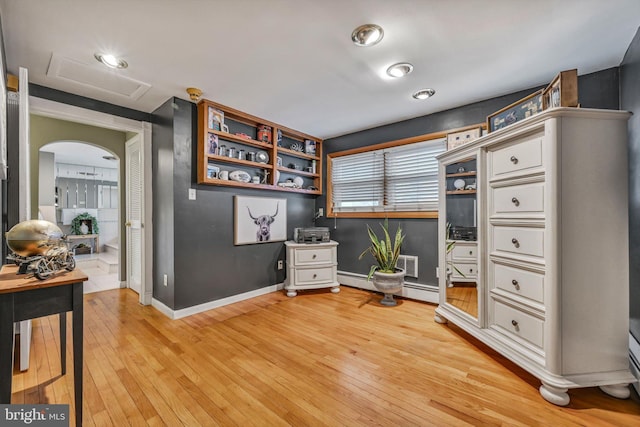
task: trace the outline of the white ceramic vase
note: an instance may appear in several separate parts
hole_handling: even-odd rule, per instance
[[[397,268],[395,273],[386,273],[375,271],[373,277],[373,283],[377,290],[384,293],[384,297],[381,301],[381,304],[387,306],[394,306],[398,303],[393,299],[393,294],[401,291],[404,284],[405,271]]]

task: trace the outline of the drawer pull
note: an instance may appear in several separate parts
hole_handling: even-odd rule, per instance
[[[316,254],[313,254],[312,259],[314,259],[318,256]]]
[[[514,197],[511,200],[511,201],[516,207],[519,206],[520,203],[518,199]]]
[[[517,164],[518,163],[518,159],[514,156],[512,156],[511,155],[510,160],[513,164]]]
[[[512,320],[511,323],[512,325],[515,329],[517,332],[519,329],[518,322],[516,320]]]
[[[513,286],[514,286],[516,290],[519,290],[520,288],[519,284],[517,280],[513,279],[511,282]]]
[[[520,245],[517,239],[516,238],[512,238],[511,243],[512,241],[512,244],[516,247],[514,248],[519,248],[520,246]]]
[[[469,255],[473,255],[473,251],[469,251]]]
[[[314,279],[317,278],[317,274],[313,274],[313,277]]]

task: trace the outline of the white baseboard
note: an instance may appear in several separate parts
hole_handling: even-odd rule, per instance
[[[439,293],[437,286],[424,285],[405,281],[405,284],[401,292],[395,295],[436,304],[438,303]],[[371,281],[367,281],[366,276],[360,274],[341,271],[338,271],[338,282],[343,285],[374,291],[377,291]]]
[[[630,361],[630,365],[631,371],[638,381],[632,385],[640,395],[640,343],[629,332],[629,341]]]
[[[172,319],[180,319],[188,316],[224,306],[273,292],[283,289],[284,284],[280,283],[240,294],[185,308],[184,309],[174,310],[170,308],[163,303],[154,298],[152,300],[151,305],[166,316]]]

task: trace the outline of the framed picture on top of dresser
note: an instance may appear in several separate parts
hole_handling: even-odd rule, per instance
[[[234,245],[240,245],[266,243],[285,241],[287,237],[287,199],[235,196],[234,223]]]
[[[578,107],[578,92],[577,69],[574,69],[560,72],[543,91],[543,109],[558,107]]]
[[[492,132],[498,130],[536,114],[543,112],[543,90],[541,89],[507,106],[487,117],[487,128],[488,132]]]
[[[457,147],[465,144],[479,138],[482,134],[482,125],[476,125],[478,126],[454,132],[447,134],[447,151]]]

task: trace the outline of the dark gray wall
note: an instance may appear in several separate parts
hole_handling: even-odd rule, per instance
[[[51,100],[91,110],[98,111],[117,116],[127,118],[138,121],[151,122],[151,114],[116,105],[86,97],[69,93],[32,83],[29,83],[29,92],[30,96]]]
[[[486,121],[488,115],[521,98],[535,91],[538,87],[460,107],[449,110],[326,140],[322,148],[325,154],[449,129],[453,129]],[[371,263],[370,257],[359,261],[357,256],[369,245],[365,226],[369,224],[379,228],[377,219],[340,219],[322,218],[315,223],[319,226],[330,226],[332,238],[340,243],[338,254],[338,268],[342,271],[367,274]],[[400,224],[407,236],[401,253],[419,256],[419,275],[417,283],[437,285],[435,270],[437,263],[437,219],[407,219],[397,220],[389,219],[392,231]],[[618,109],[618,67],[579,77],[579,101],[584,108],[595,108]],[[326,198],[324,195],[317,200],[317,207],[326,207]],[[326,189],[326,160],[324,173]]]
[[[0,226],[0,255],[2,258],[0,264],[4,264],[7,256],[8,249],[5,243],[5,234],[8,230],[8,200],[7,193],[8,191],[7,180],[1,180],[0,183],[1,215]],[[6,60],[2,27],[2,19],[0,15],[0,56],[2,59],[2,67],[0,67],[0,77],[6,82]],[[8,138],[7,133],[4,138]],[[1,132],[6,130],[0,130]],[[8,164],[8,157],[7,162]]]
[[[620,69],[620,108],[635,113],[628,122],[629,136],[629,218],[630,272],[630,332],[640,342],[640,29],[636,34],[626,53]]]
[[[174,112],[172,98],[154,111],[152,126],[152,156],[153,232],[153,297],[170,307],[174,308],[174,238],[173,193],[173,129],[173,120]],[[163,274],[168,276],[168,286],[164,287]]]
[[[233,211],[235,195],[281,198],[287,200],[287,226],[289,239],[293,234],[293,228],[312,225],[315,201],[313,196],[270,191],[236,189],[228,187],[195,184],[196,178],[197,115],[195,104],[174,97],[154,112],[153,134],[154,224],[154,297],[173,309],[179,309],[254,290],[282,282],[286,271],[276,269],[277,260],[285,260],[284,243],[280,242],[252,245],[234,246],[234,228]],[[188,188],[197,188],[197,200],[188,200]],[[163,274],[169,275],[169,286],[163,287]]]

